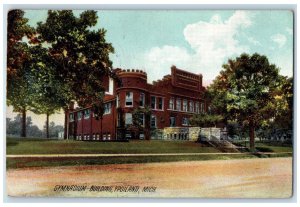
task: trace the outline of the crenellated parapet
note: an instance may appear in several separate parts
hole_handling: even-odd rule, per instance
[[[142,70],[136,69],[122,69],[117,71],[117,75],[122,78],[123,77],[141,78],[147,80],[147,73]]]
[[[146,90],[147,86],[147,73],[142,70],[138,69],[118,69],[116,72],[116,73],[121,80],[123,89],[125,87],[132,87],[139,88],[142,90]],[[120,87],[119,89],[121,89]]]

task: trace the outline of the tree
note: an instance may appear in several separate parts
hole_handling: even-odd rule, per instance
[[[103,139],[103,120],[104,110],[105,110],[104,108],[103,99],[101,99],[97,102],[94,102],[92,106],[92,110],[95,115],[95,118],[98,122],[100,117],[100,127],[101,133],[100,138]]]
[[[134,109],[133,113],[132,114],[132,124],[128,126],[127,125],[127,129],[131,131],[134,135],[135,138],[137,138],[139,134],[140,131],[144,131],[145,135],[145,137],[148,141],[150,138],[150,120],[152,112],[150,107],[148,106],[144,106],[146,107],[141,107]],[[143,116],[143,119],[145,120],[142,120],[141,116]]]
[[[30,59],[29,47],[27,43],[22,41],[23,38],[27,37],[29,40],[34,42],[34,29],[30,27],[27,23],[28,19],[24,18],[24,11],[20,10],[12,10],[8,13],[7,36],[7,105],[13,106],[13,110],[22,114],[22,124],[21,137],[26,137],[26,112],[30,106],[31,102],[29,91],[29,87],[30,83],[28,81],[29,71],[26,70],[26,65]]]
[[[63,126],[59,125],[55,125],[55,124],[53,121],[47,124],[49,125],[47,127],[47,125],[45,122],[44,128],[44,132],[46,132],[47,130],[46,128],[48,127],[48,132],[49,134],[49,138],[57,138],[60,131],[61,133],[64,129]]]
[[[50,58],[47,53],[47,49],[42,47],[40,43],[39,45],[32,47],[30,51],[32,58],[30,66],[31,76],[32,80],[31,81],[30,92],[32,95],[32,107],[31,111],[37,114],[46,114],[46,138],[49,138],[49,116],[60,110],[66,103],[66,94],[64,88],[65,84],[58,81],[55,77],[55,68],[52,63]]]
[[[190,125],[194,126],[203,127],[213,127],[217,125],[217,123],[218,123],[223,120],[223,117],[220,115],[213,114],[201,113],[202,114],[197,114],[193,115],[190,119]]]
[[[223,65],[223,69],[208,89],[212,95],[211,105],[215,111],[219,106],[222,111],[219,111],[228,119],[246,123],[249,127],[250,147],[251,151],[255,149],[255,133],[255,128],[259,126],[264,121],[278,116],[281,110],[279,109],[278,102],[276,98],[279,93],[282,93],[281,86],[281,76],[279,74],[279,69],[274,65],[269,63],[267,57],[256,53],[252,55],[243,54],[235,59],[229,59],[227,64]],[[213,95],[217,94],[214,99]]]
[[[23,68],[23,62],[27,59],[28,55],[27,50],[26,52],[27,47],[26,43],[21,40],[26,37],[33,42],[34,38],[34,28],[30,27],[27,23],[28,23],[28,19],[24,17],[24,11],[16,9],[17,10],[11,10],[8,12],[7,33],[7,76],[10,81],[14,76],[18,76],[18,72]]]
[[[9,118],[6,119],[6,134],[8,135],[17,136],[20,134],[21,128],[22,118],[19,113],[18,115],[14,117],[14,121]],[[42,137],[42,131],[35,125],[33,125],[31,117],[29,116],[30,117],[26,117],[26,123],[27,135],[31,137]]]
[[[102,29],[94,30],[93,28],[97,23],[98,16],[95,11],[86,11],[81,13],[79,17],[75,17],[72,11],[68,10],[54,11],[50,9],[45,23],[39,22],[37,29],[39,40],[48,44],[49,55],[51,56],[52,62],[56,69],[55,72],[55,79],[65,84],[67,90],[66,95],[64,109],[67,110],[69,103],[73,101],[77,102],[79,106],[97,106],[96,102],[103,99],[105,91],[102,81],[104,76],[109,76],[116,79],[116,75],[111,68],[112,64],[109,58],[109,54],[115,52],[111,44],[106,42],[105,37],[106,30]]]

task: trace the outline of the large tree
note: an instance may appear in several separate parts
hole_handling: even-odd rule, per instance
[[[241,122],[246,123],[249,129],[250,145],[251,150],[255,150],[255,130],[263,121],[271,119],[279,115],[282,110],[280,110],[281,106],[278,105],[278,95],[282,93],[282,76],[279,75],[279,69],[274,64],[270,64],[266,56],[264,56],[256,53],[252,55],[244,54],[234,59],[230,59],[227,64],[223,65],[223,69],[208,89],[210,91],[212,100],[211,103],[213,110],[218,110],[227,119],[234,120]]]
[[[109,76],[116,78],[111,67],[112,63],[109,58],[109,54],[115,52],[111,44],[106,42],[105,37],[106,30],[102,29],[95,29],[94,27],[97,23],[98,17],[96,11],[85,11],[78,17],[76,17],[71,10],[64,10],[56,11],[50,10],[45,23],[39,22],[37,29],[38,36],[40,41],[46,43],[55,69],[55,79],[62,83],[64,83],[67,95],[65,101],[64,109],[67,109],[70,102],[75,101],[81,106],[93,106],[97,108],[99,105],[95,103],[103,99],[105,89],[102,81],[104,76]],[[95,112],[100,112],[99,117],[101,117],[101,110],[95,109]],[[65,117],[65,129],[66,127],[67,117]]]
[[[44,48],[40,44],[30,48],[30,52],[33,60],[29,66],[31,73],[31,80],[30,91],[32,98],[32,107],[31,111],[37,114],[46,114],[46,137],[49,138],[49,116],[59,111],[66,103],[67,98],[68,94],[68,90],[66,89],[66,85],[55,78],[56,69],[52,63],[51,57],[47,54],[48,50]]]
[[[34,41],[34,29],[27,24],[28,19],[24,18],[24,11],[20,10],[12,10],[8,12],[7,33],[7,104],[13,106],[13,110],[18,113],[22,114],[22,124],[21,137],[26,137],[26,111],[30,108],[31,102],[31,97],[29,93],[29,88],[30,84],[28,78],[30,71],[28,71],[26,66],[30,60],[30,56],[28,42]],[[28,41],[26,42],[22,40],[27,37]]]

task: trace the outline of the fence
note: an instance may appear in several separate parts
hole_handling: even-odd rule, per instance
[[[162,135],[162,139],[165,140],[182,140],[197,141],[199,140],[204,141],[208,141],[214,139],[220,140],[222,139],[226,139],[228,133],[220,128],[210,128],[190,127],[167,127],[163,129]]]

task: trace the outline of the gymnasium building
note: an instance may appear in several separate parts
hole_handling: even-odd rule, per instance
[[[204,98],[204,93],[205,89],[202,84],[202,80],[203,76],[200,74],[196,74],[171,66],[171,74],[166,75],[160,80],[155,81],[151,84],[147,83],[147,75],[144,71],[138,70],[130,70],[114,69],[122,83],[120,87],[113,79],[107,77],[104,81],[106,87],[106,91],[104,99],[104,114],[102,119],[97,120],[90,108],[76,108],[72,107],[67,111],[68,123],[67,127],[65,131],[69,139],[84,140],[93,140],[97,141],[110,140],[137,139],[153,139],[158,137],[156,133],[167,127],[176,127],[189,128],[189,118],[195,114],[207,111],[207,104]],[[142,110],[148,108],[147,114],[141,113],[138,114],[139,124],[138,128],[134,126],[134,111],[138,109]]]

